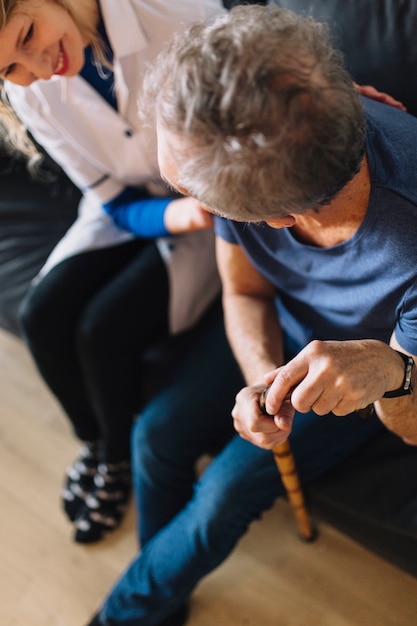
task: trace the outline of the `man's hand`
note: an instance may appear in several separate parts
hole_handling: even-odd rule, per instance
[[[372,340],[351,341],[314,341],[307,345],[300,353],[284,366],[268,373],[265,377],[266,384],[271,385],[266,402],[266,409],[270,414],[278,411],[284,398],[291,392],[291,404],[298,412],[305,413],[312,410],[320,416],[331,412],[338,416],[346,415],[363,408],[380,399],[387,389],[394,389],[402,383],[403,370],[397,354],[383,342]]]
[[[164,223],[168,231],[172,234],[180,234],[202,230],[213,227],[213,216],[202,208],[201,204],[193,198],[189,197],[185,197],[174,200],[167,205],[164,216]]]
[[[261,394],[265,386],[263,385],[258,385],[244,388],[237,394],[235,405],[232,411],[232,416],[234,420],[234,427],[241,437],[262,448],[267,449],[271,449],[276,445],[286,440],[290,434],[295,411],[288,400],[284,401],[274,416],[267,416],[262,413],[260,405],[260,400]]]

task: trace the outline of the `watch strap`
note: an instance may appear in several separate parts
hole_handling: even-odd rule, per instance
[[[414,365],[414,361],[412,357],[403,353],[399,351],[395,351],[400,355],[404,362],[405,368],[404,377],[403,381],[402,386],[395,390],[387,391],[383,396],[383,398],[394,398],[402,396],[411,394],[413,391],[412,377],[412,373]]]

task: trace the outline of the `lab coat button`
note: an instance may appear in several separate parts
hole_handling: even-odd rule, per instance
[[[125,136],[130,137],[134,136],[133,135],[133,130],[131,129],[126,129],[124,132]]]

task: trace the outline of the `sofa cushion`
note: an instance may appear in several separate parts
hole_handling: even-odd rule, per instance
[[[72,223],[76,216],[80,193],[59,169],[46,160],[37,180],[28,173],[25,161],[11,157],[3,148],[0,159],[0,326],[13,333],[19,334],[17,318],[18,307],[32,280],[45,261],[50,252]]]
[[[403,443],[401,439],[386,430],[373,440],[365,445],[346,461],[309,486],[307,490],[308,498],[313,512],[341,530],[379,555],[412,575],[417,577],[417,482],[416,478],[417,458],[417,448]]]

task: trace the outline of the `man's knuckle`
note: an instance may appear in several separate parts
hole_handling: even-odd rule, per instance
[[[325,346],[324,342],[316,339],[316,340],[311,341],[308,347],[309,351],[314,355],[318,355],[319,356],[323,354]]]
[[[284,388],[288,387],[291,383],[292,382],[291,375],[289,371],[285,369],[282,369],[277,375],[275,380],[277,381],[279,385],[284,387]]]

